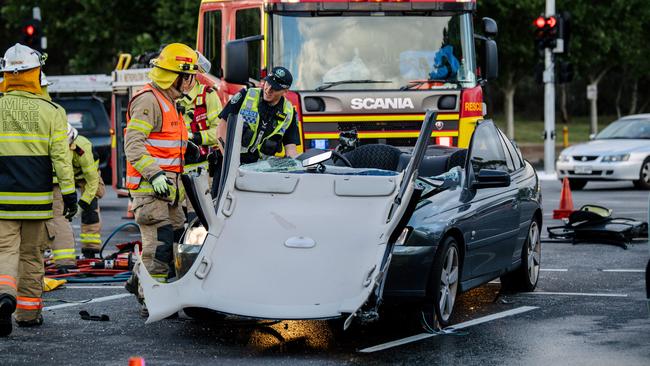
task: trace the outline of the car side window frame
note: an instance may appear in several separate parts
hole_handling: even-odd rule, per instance
[[[473,160],[477,142],[476,139],[481,137],[480,135],[484,129],[492,129],[492,132],[497,139],[499,139],[499,132],[492,120],[484,120],[478,123],[472,136],[472,137],[468,153],[468,157],[466,161],[466,169],[471,167],[473,174],[478,174],[479,170],[474,169],[472,160]],[[507,164],[506,151],[505,153],[504,148],[500,142],[495,148],[500,149],[503,156],[503,165],[505,169],[505,172],[511,173],[508,169]]]
[[[510,139],[499,129],[499,134],[506,148],[505,149],[511,157],[514,165],[514,172],[518,171],[524,167],[524,163],[519,151],[514,145]]]

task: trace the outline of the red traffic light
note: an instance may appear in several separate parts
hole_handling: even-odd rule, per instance
[[[557,23],[557,19],[553,16],[546,18],[546,24],[551,28],[555,27],[555,26]]]
[[[543,28],[546,24],[546,19],[543,17],[541,16],[535,19],[534,24],[537,28]]]
[[[24,33],[28,36],[33,36],[35,32],[35,27],[32,25],[26,25],[28,26],[24,27]]]

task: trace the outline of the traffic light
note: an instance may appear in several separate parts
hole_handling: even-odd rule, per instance
[[[540,16],[534,20],[535,31],[535,43],[537,51],[543,54],[544,49],[549,48],[554,49],[556,46],[559,33],[558,28],[558,17],[554,15],[546,17]]]
[[[42,46],[41,42],[42,34],[41,24],[40,20],[36,19],[27,19],[23,24],[21,28],[21,44],[28,46],[33,49],[40,51],[42,51]]]
[[[560,61],[556,63],[556,72],[555,74],[556,78],[556,82],[560,84],[570,83],[573,79],[574,74],[573,70],[573,66],[570,62],[566,61]]]

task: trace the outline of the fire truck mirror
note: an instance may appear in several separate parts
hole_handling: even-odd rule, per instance
[[[240,40],[236,40],[227,43],[225,51],[225,80],[230,83],[239,84],[247,84],[249,80],[248,75],[248,46],[246,41]]]
[[[483,69],[484,71],[484,76],[486,80],[495,80],[498,76],[498,52],[497,45],[496,41],[490,39],[486,39],[484,46],[484,60],[485,64]]]
[[[489,38],[493,38],[497,36],[498,32],[498,27],[496,21],[491,18],[487,17],[483,17],[485,18],[482,18],[483,32],[484,35]]]

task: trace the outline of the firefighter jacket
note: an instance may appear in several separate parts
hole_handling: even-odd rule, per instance
[[[90,204],[96,194],[99,187],[100,178],[98,169],[99,161],[94,158],[92,148],[92,144],[86,137],[79,135],[70,146],[73,171],[75,181],[85,181],[83,194],[80,199],[86,203]],[[53,183],[58,184],[58,180],[55,175]]]
[[[48,219],[53,217],[52,205],[53,201],[53,170],[60,183],[62,194],[70,194],[75,192],[74,181],[70,151],[67,139],[67,120],[64,109],[55,103],[48,101],[41,96],[22,91],[10,91],[0,98],[0,219],[18,220],[25,219]]]
[[[259,105],[262,92],[260,88],[250,88],[247,92],[242,105],[239,111],[238,117],[245,125],[244,127],[251,130],[250,137],[250,141],[242,141],[241,154],[248,153],[257,151],[261,159],[266,157],[261,151],[265,142],[273,138],[282,137],[291,124],[293,117],[294,109],[291,103],[285,97],[283,108],[284,119],[278,122],[273,130],[269,134],[258,133],[260,122]]]
[[[126,186],[132,193],[153,194],[153,188],[148,181],[160,171],[183,173],[183,160],[186,149],[188,133],[181,114],[166,93],[151,84],[147,84],[142,90],[134,95],[129,104],[127,115],[127,126],[125,130],[125,150],[127,161],[127,169]]]
[[[70,147],[72,151],[72,164],[76,181],[85,181],[85,184],[83,194],[80,199],[90,205],[91,201],[95,198],[100,182],[99,170],[98,169],[99,161],[94,158],[92,147],[92,143],[84,136],[78,135],[74,142]]]
[[[222,109],[222,106],[216,91],[207,85],[197,82],[192,90],[185,96],[179,99],[179,103],[184,109],[184,119],[187,130],[194,134],[200,134],[202,145],[207,146],[212,146],[217,145],[217,127],[219,120],[218,116]]]

